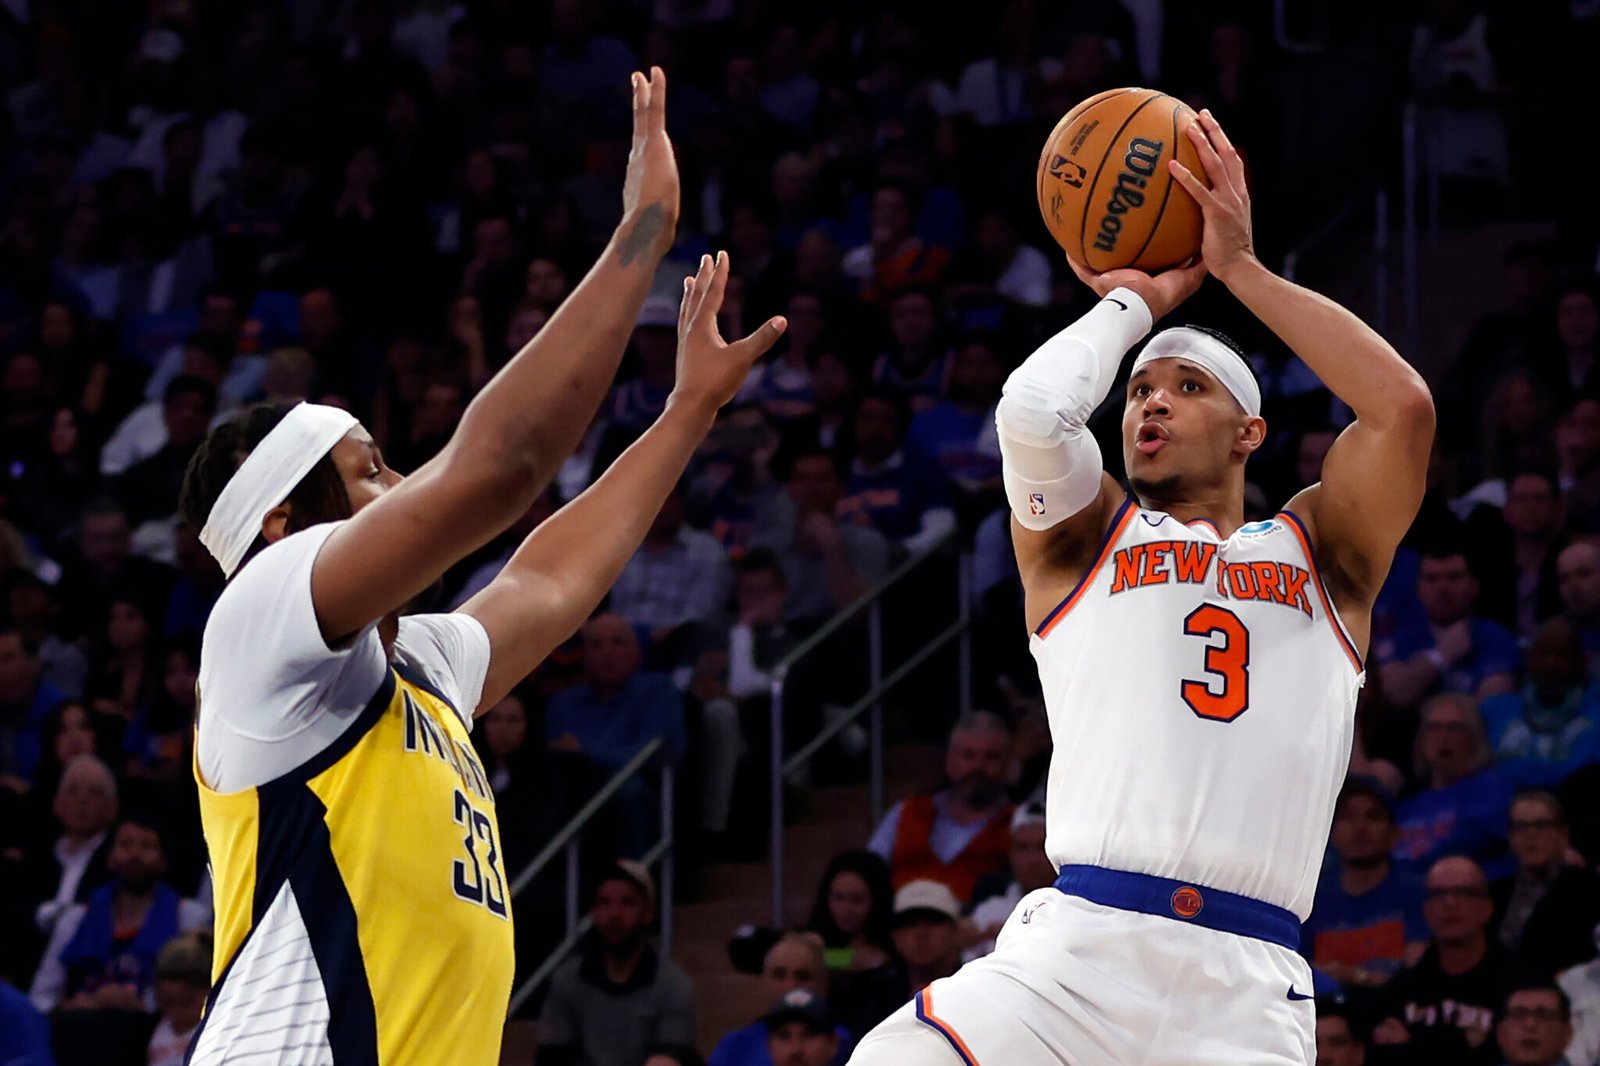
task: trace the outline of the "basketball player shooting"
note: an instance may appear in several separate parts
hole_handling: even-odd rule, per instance
[[[730,346],[715,325],[730,268],[726,256],[706,257],[683,290],[676,385],[661,417],[593,486],[532,532],[495,581],[453,614],[398,617],[401,607],[523,514],[577,444],[608,388],[677,221],[680,180],[665,129],[665,77],[632,75],[634,133],[620,227],[594,267],[542,330],[475,398],[443,452],[406,479],[386,466],[370,435],[346,412],[313,404],[260,406],[216,429],[196,453],[186,479],[181,508],[230,579],[203,633],[195,765],[216,898],[216,970],[206,1016],[190,1052],[193,1066],[243,1060],[334,1065],[495,1064],[514,971],[508,874],[502,864],[492,791],[467,735],[474,715],[495,704],[590,614],[632,554],[716,415],[785,326],[778,318]]]
[[[1011,375],[996,413],[1016,550],[1054,744],[1047,790],[1048,854],[1060,873],[1055,886],[1025,896],[1005,925],[993,954],[932,985],[864,1040],[852,1061],[859,1066],[897,1066],[898,1062],[992,1064],[1311,1064],[1315,1054],[1311,972],[1296,950],[1300,923],[1309,913],[1337,793],[1347,765],[1373,601],[1421,501],[1435,417],[1423,379],[1379,336],[1338,304],[1272,274],[1252,253],[1249,199],[1240,157],[1209,112],[1191,130],[1210,188],[1174,160],[1173,173],[1204,210],[1202,262],[1151,276],[1127,269],[1080,277],[1104,298],[1080,320],[1047,342]],[[1263,442],[1259,387],[1232,344],[1198,328],[1165,329],[1134,360],[1123,403],[1122,440],[1131,496],[1106,473],[1086,421],[1110,390],[1125,353],[1197,288],[1206,271],[1222,282],[1357,414],[1326,457],[1322,481],[1301,491],[1271,520],[1244,523],[1245,463]]]

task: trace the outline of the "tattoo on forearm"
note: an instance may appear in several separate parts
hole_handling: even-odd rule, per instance
[[[665,216],[660,204],[651,204],[643,209],[634,225],[619,243],[617,254],[622,265],[631,266],[653,248],[665,225]]]

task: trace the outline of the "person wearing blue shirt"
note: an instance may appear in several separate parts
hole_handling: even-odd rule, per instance
[[[583,659],[586,679],[583,684],[554,695],[546,713],[546,737],[552,749],[580,752],[605,769],[619,768],[652,739],[661,738],[669,761],[681,760],[686,747],[681,696],[666,675],[640,670],[641,655],[636,635],[627,621],[616,615],[601,615],[590,621],[583,630]]]
[[[1514,865],[1506,846],[1508,812],[1513,790],[1509,782],[1490,765],[1491,757],[1481,716],[1472,697],[1445,693],[1424,704],[1417,734],[1415,762],[1423,789],[1401,802],[1396,815],[1400,838],[1393,855],[1404,868],[1422,874],[1438,859],[1452,854],[1474,858],[1492,879],[1509,874]]]
[[[818,942],[809,936],[798,933],[787,933],[774,942],[763,958],[761,978],[775,997],[786,997],[797,992],[808,997],[807,1006],[823,1007],[828,975],[823,950]],[[730,1031],[718,1042],[707,1062],[707,1066],[775,1066],[769,1046],[769,1019],[764,1017],[744,1027]],[[834,1066],[844,1066],[854,1042],[850,1033],[830,1019],[826,1027],[818,1031],[832,1034],[837,1040],[837,1049],[831,1061]]]
[[[909,429],[909,446],[924,456],[937,461],[957,484],[971,492],[1000,486],[1001,465],[993,418],[1007,371],[989,338],[973,335],[960,344],[955,353],[949,385],[949,398],[916,416]]]
[[[36,649],[13,624],[0,624],[0,775],[11,775],[25,782],[31,780],[42,756],[41,739],[44,721],[54,707],[66,701],[66,695],[41,677],[42,667]]]
[[[1518,788],[1554,788],[1580,767],[1600,760],[1600,687],[1589,683],[1583,644],[1574,626],[1562,619],[1554,619],[1539,629],[1528,649],[1528,681],[1521,691],[1489,698],[1481,708],[1488,738],[1498,770]]]
[[[1557,558],[1556,570],[1558,590],[1566,618],[1578,633],[1586,653],[1590,680],[1600,682],[1600,546],[1590,541],[1579,541],[1565,547]]]
[[[1414,623],[1396,632],[1391,643],[1380,649],[1383,692],[1390,701],[1403,707],[1416,707],[1425,697],[1440,692],[1468,694],[1482,698],[1514,691],[1523,660],[1516,638],[1505,628],[1472,612],[1480,589],[1466,556],[1458,549],[1436,547],[1424,552],[1418,567],[1417,595],[1427,617],[1426,624]]]
[[[894,392],[878,388],[861,397],[854,418],[856,451],[849,469],[845,494],[839,504],[839,518],[844,521],[869,526],[913,553],[928,546],[956,524],[944,472],[905,445],[907,416],[904,401]]]
[[[0,1066],[53,1066],[49,1023],[24,994],[0,980]]]
[[[1378,986],[1421,956],[1429,934],[1422,914],[1423,882],[1417,874],[1396,869],[1390,857],[1398,838],[1394,797],[1374,778],[1354,776],[1347,780],[1337,801],[1329,839],[1338,863],[1320,879],[1310,917],[1302,926],[1301,951],[1315,968],[1345,985],[1361,988]]]

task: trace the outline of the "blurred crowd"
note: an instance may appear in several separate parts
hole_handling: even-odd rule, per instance
[[[395,469],[411,472],[440,450],[475,392],[558,311],[619,218],[631,70],[660,63],[671,77],[669,122],[685,184],[677,246],[637,321],[618,385],[549,493],[507,534],[461,564],[415,609],[448,610],[487,583],[527,531],[586,486],[660,412],[673,383],[677,280],[702,251],[727,247],[733,264],[724,333],[784,313],[790,329],[717,424],[599,615],[473,731],[496,791],[508,867],[522,868],[608,776],[654,738],[677,773],[676,828],[686,862],[765,855],[766,699],[774,663],[907,556],[956,541],[973,552],[977,713],[958,719],[948,688],[921,692],[913,732],[949,739],[944,785],[894,807],[872,837],[831,865],[805,933],[757,931],[733,953],[768,985],[773,1009],[717,1045],[716,1066],[823,1066],[919,988],[988,946],[1015,900],[1050,880],[1038,793],[1049,749],[1009,546],[991,413],[1008,370],[1088,303],[1038,222],[1031,184],[1038,147],[1062,111],[1108,86],[1152,83],[1215,112],[1249,159],[1263,255],[1279,255],[1388,158],[1353,159],[1346,143],[1390,144],[1405,102],[1416,102],[1446,223],[1560,221],[1561,241],[1519,240],[1501,249],[1502,307],[1458,309],[1474,326],[1436,386],[1441,430],[1426,503],[1378,604],[1353,762],[1304,950],[1321,974],[1319,1042],[1327,1062],[1593,1064],[1600,1055],[1600,390],[1600,294],[1589,200],[1549,197],[1547,149],[1581,104],[1583,59],[1600,49],[1600,12],[1593,3],[1291,3],[1289,30],[1321,49],[1320,60],[1290,55],[1257,5],[1121,0],[889,3],[765,0],[152,0],[139,4],[14,0],[0,11],[0,578],[0,1060],[177,1064],[210,978],[210,892],[190,761],[199,638],[223,578],[175,509],[187,462],[209,427],[259,399],[309,398],[358,413]],[[542,1007],[540,1059],[611,1066],[696,1062],[691,984],[650,942],[656,883],[636,862],[659,832],[659,792],[636,778],[586,845],[595,928]],[[1251,467],[1250,518],[1263,517],[1317,473],[1348,413],[1214,286],[1180,314],[1236,335],[1260,372],[1272,442]],[[846,631],[796,675],[785,742],[803,741],[857,694],[866,669],[860,631]],[[517,905],[521,972],[562,935],[560,878],[537,880]],[[927,630],[918,599],[954,582],[937,559],[890,629],[908,647]],[[848,728],[818,761],[820,776],[859,768],[863,736]],[[1100,428],[1109,461],[1120,455],[1114,418]]]

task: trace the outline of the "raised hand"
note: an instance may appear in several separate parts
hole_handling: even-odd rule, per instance
[[[1242,159],[1217,121],[1206,108],[1187,131],[1194,143],[1210,182],[1210,188],[1176,159],[1169,161],[1169,170],[1201,207],[1204,220],[1202,258],[1211,273],[1223,281],[1237,268],[1254,260],[1250,201]]]
[[[698,275],[685,279],[678,326],[677,378],[673,396],[721,408],[737,394],[755,360],[771,348],[787,327],[786,319],[774,316],[749,335],[730,344],[721,337],[718,321],[730,270],[727,252],[719,252],[715,258],[703,255]]]
[[[665,125],[666,79],[660,67],[652,67],[648,77],[637,72],[631,75],[633,132],[623,191],[625,223],[618,253],[625,265],[631,264],[647,253],[662,255],[671,247],[678,218],[680,185],[676,158]]]
[[[1153,275],[1136,269],[1124,268],[1095,273],[1068,257],[1069,264],[1078,277],[1102,298],[1116,288],[1125,287],[1134,291],[1146,302],[1154,321],[1158,321],[1196,292],[1208,271],[1203,259],[1184,266],[1168,269]]]

